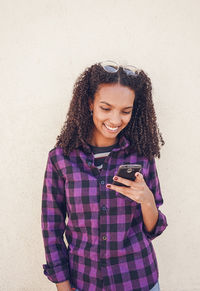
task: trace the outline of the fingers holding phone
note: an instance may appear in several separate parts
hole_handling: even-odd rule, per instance
[[[119,186],[131,187],[131,183],[128,182],[131,181],[135,181],[136,177],[136,173],[141,171],[142,167],[140,164],[123,164],[125,165],[120,165],[117,172],[116,176],[120,177],[127,180],[130,180],[128,181],[122,180],[126,183],[124,184],[114,179],[113,184]]]
[[[137,189],[137,188],[139,184],[140,183],[144,181],[143,175],[139,172],[137,172],[133,175],[135,175],[135,179],[134,180],[126,179],[116,175],[116,176],[113,177],[113,185],[120,186],[121,188],[124,187],[128,188],[133,187],[131,188]]]
[[[140,172],[142,168],[141,165],[135,164],[128,164],[124,165],[121,165],[117,171],[117,175],[113,177],[113,184],[107,184],[106,187],[122,194],[138,203],[148,203],[152,201],[153,199],[153,195],[151,191],[147,185],[144,179],[142,174]]]

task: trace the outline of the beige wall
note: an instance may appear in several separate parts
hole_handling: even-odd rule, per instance
[[[154,241],[160,272],[161,291],[191,291],[200,290],[199,262],[200,256],[200,221],[199,217],[200,201],[199,173],[200,157],[199,153],[200,141],[199,129],[200,93],[199,87],[200,75],[200,34],[199,1],[163,0],[103,0],[99,1],[29,0],[18,1],[0,0],[0,63],[1,67],[0,88],[1,104],[0,108],[1,144],[1,214],[0,233],[1,239],[0,278],[0,290],[7,291],[50,291],[56,290],[55,284],[51,283],[43,274],[42,265],[45,261],[40,224],[41,195],[43,178],[48,151],[52,148],[65,118],[72,91],[74,81],[84,68],[97,61],[111,59],[135,65],[144,69],[152,79],[153,85],[154,100],[158,116],[158,121],[166,143],[161,152],[161,158],[157,163],[164,200],[164,205],[161,209],[167,216],[169,225],[166,231]]]

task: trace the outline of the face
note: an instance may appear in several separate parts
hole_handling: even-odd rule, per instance
[[[97,146],[109,146],[114,144],[117,140],[117,136],[121,130],[123,130],[127,125],[131,118],[135,96],[135,91],[125,86],[123,86],[117,83],[118,84],[102,84],[99,86],[99,90],[95,93],[94,100],[89,102],[90,108],[93,112],[93,119],[94,125],[92,137],[90,144]]]

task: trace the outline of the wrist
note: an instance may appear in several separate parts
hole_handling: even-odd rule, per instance
[[[69,280],[66,280],[66,281],[58,283],[56,283],[57,291],[70,291],[71,290],[71,286]]]
[[[153,193],[149,190],[148,191],[146,195],[147,199],[143,202],[145,203],[141,203],[145,206],[150,208],[154,207],[152,208],[156,207],[155,201]]]

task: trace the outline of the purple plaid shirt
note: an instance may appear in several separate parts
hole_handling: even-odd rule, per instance
[[[69,280],[72,286],[84,291],[104,290],[149,291],[158,280],[158,269],[156,257],[151,240],[161,234],[167,226],[166,216],[158,209],[159,215],[155,228],[152,232],[148,232],[144,226],[140,204],[113,190],[106,188],[106,183],[112,183],[112,179],[120,165],[126,163],[138,163],[142,165],[142,173],[147,184],[154,195],[157,207],[163,204],[159,181],[156,168],[155,159],[150,160],[139,155],[129,148],[130,143],[125,137],[121,137],[118,143],[104,160],[103,167],[100,171],[94,166],[94,157],[89,145],[85,143],[81,148],[74,149],[68,156],[63,156],[63,149],[59,147],[54,148],[49,152],[44,179],[42,199],[42,209],[41,220],[46,259],[46,263],[43,267],[44,273],[50,281],[56,283]],[[64,243],[63,233],[67,240],[68,246]],[[65,222],[66,216],[68,216],[67,225]]]

